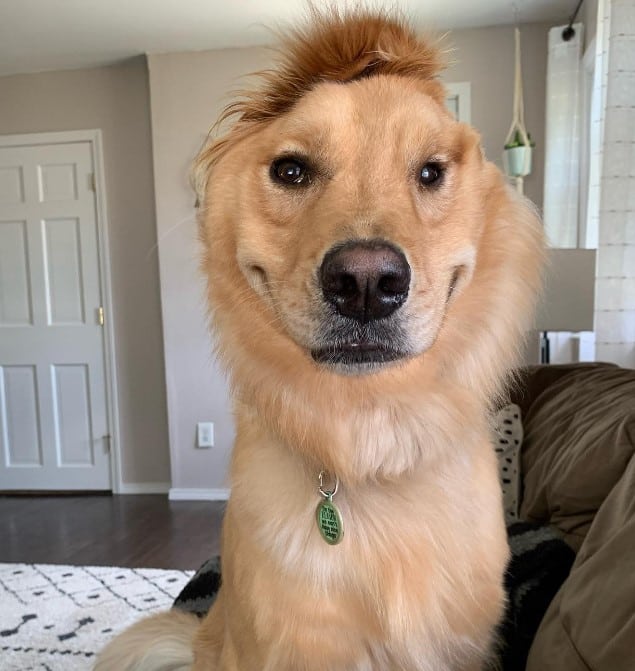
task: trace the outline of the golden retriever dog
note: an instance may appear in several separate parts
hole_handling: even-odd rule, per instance
[[[502,173],[484,158],[477,133],[446,111],[439,51],[397,18],[360,10],[342,13],[332,10],[314,16],[283,43],[276,69],[261,74],[260,85],[232,104],[223,116],[237,115],[231,130],[202,150],[194,168],[200,203],[200,230],[216,346],[232,382],[237,431],[231,466],[231,490],[222,533],[222,588],[205,619],[174,611],[142,621],[113,641],[98,660],[97,671],[472,671],[486,667],[504,604],[503,575],[509,555],[489,417],[530,323],[543,259],[543,236],[534,209],[508,186]]]

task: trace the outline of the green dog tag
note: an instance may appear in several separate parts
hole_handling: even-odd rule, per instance
[[[316,516],[318,528],[324,540],[331,545],[336,545],[342,540],[344,532],[341,515],[338,509],[329,497],[317,505]]]

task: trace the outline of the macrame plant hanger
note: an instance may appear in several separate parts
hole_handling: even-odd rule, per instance
[[[520,139],[522,146],[520,165],[517,161],[511,162],[509,155],[506,163],[506,169],[509,175],[515,179],[516,187],[519,193],[523,194],[523,177],[529,174],[531,167],[531,142],[525,126],[521,58],[520,30],[516,25],[515,30],[515,71],[514,90],[512,122],[505,141],[505,146],[513,144],[515,140]],[[521,149],[521,147],[514,147],[514,149]]]

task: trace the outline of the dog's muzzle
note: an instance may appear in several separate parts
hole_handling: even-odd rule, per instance
[[[332,309],[330,322],[325,330],[325,346],[312,351],[312,356],[317,362],[335,365],[354,366],[364,364],[382,364],[408,356],[401,346],[401,329],[396,328],[394,314],[407,301],[411,280],[411,270],[404,254],[391,243],[381,240],[354,240],[333,247],[325,256],[318,272],[318,278],[324,300]]]

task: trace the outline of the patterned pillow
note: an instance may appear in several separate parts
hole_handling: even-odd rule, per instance
[[[518,405],[511,404],[501,408],[493,417],[493,428],[495,447],[499,465],[499,475],[503,491],[503,501],[506,523],[511,524],[518,521],[520,502],[520,455],[523,437],[523,429],[521,417],[521,411]]]

